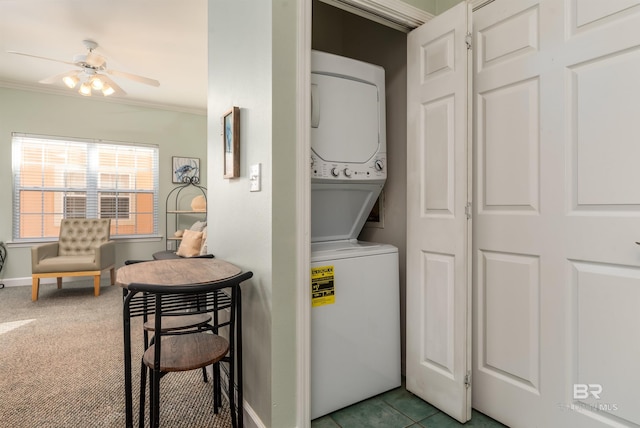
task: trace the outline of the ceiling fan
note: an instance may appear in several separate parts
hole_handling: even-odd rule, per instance
[[[125,78],[141,83],[157,87],[160,85],[159,81],[150,78],[107,68],[106,58],[94,52],[98,45],[95,41],[89,40],[83,40],[83,44],[87,49],[87,53],[75,55],[72,62],[65,61],[18,52],[14,51],[7,51],[9,53],[58,62],[78,67],[79,69],[73,70],[52,76],[39,81],[39,83],[48,84],[53,84],[61,79],[68,88],[74,88],[79,85],[79,94],[86,96],[91,96],[92,90],[101,91],[104,96],[115,95],[125,96],[126,92],[111,79],[109,75]]]

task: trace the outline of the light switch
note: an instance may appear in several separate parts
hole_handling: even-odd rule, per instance
[[[261,163],[250,166],[249,178],[250,186],[250,192],[257,192],[261,190]]]

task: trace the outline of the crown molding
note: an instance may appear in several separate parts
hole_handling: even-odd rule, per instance
[[[185,113],[206,116],[208,112],[206,108],[189,107],[135,100],[130,98],[122,97],[82,97],[86,101],[101,102],[134,106]],[[12,89],[39,93],[53,95],[79,98],[75,92],[49,85],[39,85],[7,80],[0,80],[0,88]]]
[[[325,3],[339,8],[403,32],[408,32],[420,26],[435,16],[423,10],[410,5],[400,0],[319,0]]]
[[[474,11],[485,6],[488,4],[493,2],[495,0],[467,0],[471,7],[473,12]]]

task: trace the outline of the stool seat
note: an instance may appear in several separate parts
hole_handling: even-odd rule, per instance
[[[196,314],[192,315],[163,316],[162,329],[163,332],[178,330],[188,329],[206,325],[212,318],[210,314]],[[155,331],[155,318],[150,316],[148,320],[143,324],[143,328],[147,331]]]
[[[221,360],[227,353],[229,349],[229,342],[225,339],[217,335],[203,332],[180,335],[162,337],[160,349],[160,372],[168,372],[185,371],[197,369],[213,364]],[[144,352],[143,361],[148,368],[153,368],[154,364],[155,343]]]

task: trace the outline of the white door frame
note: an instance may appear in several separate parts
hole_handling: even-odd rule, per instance
[[[298,184],[296,198],[296,243],[300,259],[297,265],[296,276],[299,285],[296,303],[296,374],[297,378],[296,427],[309,428],[311,423],[310,375],[311,287],[302,286],[310,283],[311,194],[310,165],[311,94],[309,89],[311,84],[311,58],[312,2],[304,0],[298,2],[297,47],[296,80],[297,102],[296,122],[298,126],[296,131],[297,149],[295,179]]]
[[[296,243],[300,257],[297,268],[296,277],[300,285],[296,303],[296,340],[297,382],[296,425],[301,428],[311,427],[311,377],[310,373],[311,349],[310,335],[311,331],[311,287],[301,286],[310,283],[311,261],[311,192],[310,174],[311,140],[310,136],[311,122],[311,93],[308,89],[311,84],[311,20],[312,0],[298,1],[297,50],[297,105],[296,122],[298,126],[296,133],[298,143],[295,179],[297,183],[301,183],[296,194],[296,219],[297,239]],[[397,29],[397,22],[407,23],[407,29],[418,27],[433,16],[399,0],[320,0],[336,6],[336,3],[349,4],[351,13],[359,10],[363,12],[358,14],[370,19],[374,16],[385,18],[387,22],[376,21]]]

